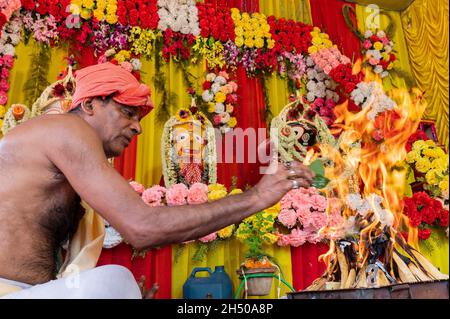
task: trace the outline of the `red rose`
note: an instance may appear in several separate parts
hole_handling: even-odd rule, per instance
[[[439,225],[442,227],[448,227],[449,225],[449,211],[447,210],[442,209],[439,214],[438,217],[439,221]]]
[[[425,207],[420,210],[421,217],[423,222],[428,223],[426,224],[432,225],[435,221],[437,216],[437,212],[430,207]]]
[[[207,81],[206,80],[203,84],[203,88],[204,90],[208,90],[210,89],[212,85],[211,82]]]
[[[392,53],[390,55],[390,59],[388,59],[392,62],[396,60],[396,56]]]
[[[128,14],[129,18],[130,25],[132,26],[136,26],[138,25],[139,13],[136,9],[131,9]]]
[[[370,39],[372,42],[373,43],[380,41],[379,37],[376,35],[374,35],[370,37]]]
[[[346,93],[350,94],[355,88],[356,87],[355,83],[351,82],[349,82],[345,84],[344,88]]]
[[[427,240],[431,235],[431,230],[429,229],[419,229],[418,234],[419,239],[422,240]]]
[[[128,10],[130,11],[134,9],[134,10],[136,9],[135,2],[134,0],[126,0],[125,4],[127,9]]]

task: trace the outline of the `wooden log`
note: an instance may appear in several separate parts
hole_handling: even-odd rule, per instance
[[[340,283],[341,281],[341,287],[339,288],[343,289],[347,280],[348,276],[348,264],[347,262],[344,254],[339,247],[335,250],[337,251],[337,256],[341,274],[341,278]]]
[[[394,252],[393,257],[394,261],[396,264],[398,268],[398,272],[402,283],[406,283],[417,282],[416,278],[415,277],[411,272],[407,265],[406,264],[400,257],[396,252]]]
[[[348,277],[344,286],[344,289],[348,289],[353,287],[355,280],[356,274],[356,270],[353,268],[352,268],[349,273]]]

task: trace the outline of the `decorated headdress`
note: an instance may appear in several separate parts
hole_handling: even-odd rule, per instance
[[[76,85],[75,78],[72,71],[72,67],[69,65],[67,72],[67,74],[64,78],[60,79],[49,86],[45,89],[41,95],[35,102],[32,106],[31,113],[31,117],[37,116],[43,114],[58,114],[66,112],[69,108],[71,104]]]
[[[278,139],[274,141],[282,161],[290,161],[297,160],[303,162],[309,148],[313,147],[317,144],[335,144],[335,140],[328,128],[326,124],[320,116],[306,104],[302,103],[302,98],[299,97],[292,102],[286,105],[282,110],[279,115],[274,118],[271,123],[271,130],[275,129],[278,135]]]
[[[190,109],[181,109],[165,123],[163,131],[161,148],[163,171],[165,186],[168,187],[178,183],[182,183],[189,186],[196,182],[208,184],[214,184],[217,180],[217,174],[216,149],[214,128],[211,123],[203,113],[198,110],[193,99],[192,105]],[[189,127],[192,134],[196,132],[200,132],[203,140],[203,152],[201,155],[201,163],[180,163],[178,156],[175,149],[176,142],[175,135],[176,128],[183,126]]]

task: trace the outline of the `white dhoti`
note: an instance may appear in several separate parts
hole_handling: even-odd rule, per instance
[[[127,268],[116,265],[106,265],[89,270],[60,279],[54,280],[46,283],[33,286],[26,284],[0,278],[0,285],[16,287],[18,291],[5,295],[1,299],[142,299],[141,291],[132,274]]]

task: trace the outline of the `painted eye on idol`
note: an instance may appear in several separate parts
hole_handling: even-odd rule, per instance
[[[179,142],[185,141],[189,139],[189,134],[187,133],[182,133],[178,135],[177,135],[176,139],[178,143]]]

